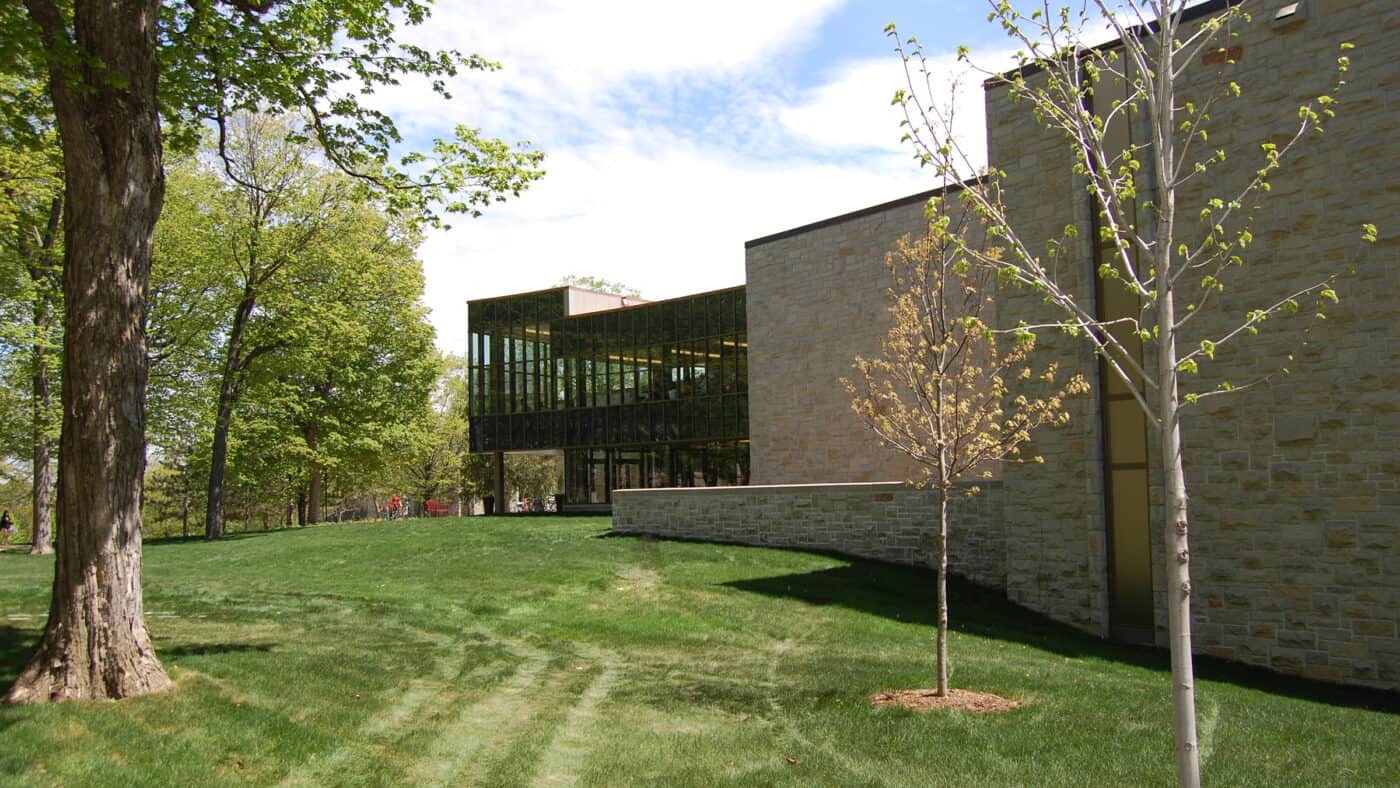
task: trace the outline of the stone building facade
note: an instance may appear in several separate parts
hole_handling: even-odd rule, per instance
[[[1201,372],[1198,390],[1210,390],[1221,379],[1257,385],[1189,407],[1182,421],[1192,525],[1194,647],[1200,652],[1314,678],[1400,690],[1400,333],[1400,101],[1400,10],[1389,0],[1307,0],[1303,14],[1274,19],[1283,2],[1259,3],[1232,43],[1234,64],[1191,69],[1182,96],[1204,96],[1221,73],[1240,84],[1243,97],[1215,106],[1209,146],[1227,151],[1228,172],[1251,174],[1261,160],[1258,143],[1287,141],[1302,103],[1330,88],[1341,42],[1355,44],[1336,116],[1287,159],[1255,216],[1250,262],[1190,327],[1183,344],[1226,334],[1246,314],[1338,270],[1340,303],[1318,321],[1306,301],[1299,315],[1267,321],[1261,333],[1224,349]],[[766,487],[624,493],[614,500],[616,530],[834,550],[905,563],[923,563],[932,513],[920,509],[920,493],[899,487],[913,472],[896,453],[881,448],[849,410],[849,397],[839,383],[856,355],[874,353],[886,322],[884,255],[902,234],[921,232],[926,193],[750,242],[747,247],[753,481]],[[1141,463],[1115,462],[1127,419],[1086,344],[1064,336],[1042,336],[1041,350],[1092,377],[1098,394],[1074,400],[1071,424],[1035,439],[1044,464],[1010,470],[958,516],[953,547],[954,569],[1004,591],[1018,603],[1096,634],[1165,643],[1160,467],[1153,433],[1141,427]],[[1006,192],[1016,230],[1026,239],[1052,238],[1069,223],[1080,229],[1066,280],[1087,304],[1094,301],[1093,211],[1062,144],[1001,88],[987,87],[989,159],[1007,173]],[[1184,223],[1194,222],[1203,200],[1240,186],[1228,177],[1211,175],[1183,195]],[[1009,291],[997,301],[1002,320],[1033,319],[1044,307],[1033,293]],[[1361,222],[1380,225],[1378,243],[1361,241]],[[1125,603],[1133,583],[1149,583],[1132,604]],[[1147,628],[1124,626],[1136,614]]]
[[[927,192],[746,243],[746,274],[749,297],[750,365],[750,432],[754,485],[905,481],[918,477],[918,468],[897,453],[879,450],[874,437],[851,409],[851,396],[840,381],[854,374],[853,361],[857,356],[876,357],[889,320],[887,290],[892,284],[884,259],[902,236],[918,237],[925,229],[925,205],[934,192]]]
[[[1361,241],[1361,222],[1389,225],[1400,212],[1400,136],[1393,132],[1400,123],[1400,11],[1389,2],[1312,1],[1302,19],[1275,20],[1275,7],[1257,8],[1231,45],[1236,64],[1225,73],[1243,88],[1243,98],[1214,107],[1209,145],[1227,151],[1227,161],[1249,162],[1200,181],[1178,198],[1186,225],[1210,197],[1235,193],[1261,160],[1259,142],[1284,143],[1296,127],[1297,107],[1330,87],[1341,42],[1356,44],[1336,115],[1289,156],[1257,212],[1250,264],[1230,280],[1219,302],[1193,319],[1178,341],[1185,349],[1227,335],[1250,309],[1266,306],[1337,271],[1341,304],[1318,321],[1308,300],[1298,316],[1274,319],[1203,367],[1197,391],[1209,391],[1219,380],[1258,385],[1187,408],[1182,421],[1192,521],[1194,646],[1200,651],[1293,674],[1394,688],[1400,687],[1400,418],[1400,306],[1393,289],[1400,280],[1400,232],[1386,226],[1375,245]],[[1084,628],[1111,633],[1114,590],[1112,510],[1105,503],[1104,434],[1100,399],[1083,402],[1070,428],[1037,438],[1046,463],[1006,478],[1007,592],[1011,599]],[[1080,260],[1092,261],[1090,207],[1064,147],[998,87],[987,91],[989,157],[1005,169],[1011,213],[1022,238],[1049,238],[1069,222],[1080,227]],[[1155,640],[1165,642],[1160,470],[1154,436],[1148,431],[1147,482]],[[1059,339],[1053,351],[1082,370],[1097,368],[1082,344]],[[1181,95],[1204,96],[1216,80],[1218,67],[1193,69]],[[1010,292],[1000,303],[1004,312],[1034,318],[1040,299]],[[1092,267],[1083,265],[1079,292],[1091,299]]]

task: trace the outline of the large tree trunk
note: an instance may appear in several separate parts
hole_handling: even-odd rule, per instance
[[[54,701],[72,698],[119,698],[164,690],[170,683],[154,652],[142,611],[141,499],[145,460],[145,391],[147,379],[145,316],[154,227],[162,205],[164,184],[157,98],[158,66],[156,54],[158,0],[101,3],[75,0],[73,38],[83,58],[72,57],[59,42],[67,35],[61,11],[49,0],[25,0],[50,52],[52,94],[63,145],[66,188],[64,290],[66,305],[62,382],[63,426],[59,452],[58,519],[60,530],[50,615],[37,650],[5,697],[8,702]]]
[[[224,501],[229,432],[233,410],[239,398],[244,364],[242,338],[256,301],[249,290],[245,288],[245,296],[238,306],[227,343],[214,428],[212,452],[206,502],[205,539],[218,539],[224,535],[225,527],[223,507]]]

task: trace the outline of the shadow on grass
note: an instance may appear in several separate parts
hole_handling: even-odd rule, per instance
[[[0,626],[0,695],[9,688],[34,653],[40,637],[42,633],[42,629],[21,629],[10,626]]]
[[[810,572],[730,582],[723,585],[748,592],[790,599],[816,605],[833,605],[889,619],[934,627],[936,622],[935,574],[929,570],[856,560],[844,566]],[[1169,653],[1162,648],[1124,644],[1097,638],[1007,601],[1004,595],[956,577],[949,577],[950,630],[978,637],[1019,643],[1074,659],[1096,659],[1128,664],[1165,673],[1170,671]],[[1199,655],[1194,660],[1196,678],[1224,682],[1273,694],[1334,705],[1400,713],[1400,693],[1283,676],[1268,670]]]
[[[143,547],[155,547],[173,545],[213,544],[238,541],[288,532],[303,531],[308,530],[303,527],[279,527],[266,530],[256,530],[231,532],[216,540],[206,540],[202,533],[192,534],[188,537],[177,535],[143,539]]]
[[[0,626],[0,686],[0,690],[9,685],[18,675],[33,654],[42,633],[42,628],[22,629],[10,626]],[[162,658],[178,658],[227,653],[258,652],[269,652],[281,645],[277,643],[248,643],[214,642],[188,643],[177,645],[166,645],[156,642],[157,655]]]
[[[163,659],[171,659],[218,654],[258,652],[270,652],[281,644],[274,643],[244,643],[210,642],[208,643],[193,643],[171,646],[157,646],[157,656]]]

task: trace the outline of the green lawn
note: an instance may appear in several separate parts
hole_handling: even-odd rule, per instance
[[[170,694],[131,701],[0,708],[0,782],[9,785],[423,784],[428,785],[1164,785],[1173,781],[1168,678],[1163,654],[1112,646],[1039,619],[975,589],[957,585],[953,599],[953,685],[1026,699],[1028,706],[1000,715],[874,709],[865,698],[877,690],[930,685],[932,598],[928,573],[821,555],[607,536],[608,520],[517,517],[348,525],[237,536],[219,543],[167,542],[146,545],[146,608],[159,653],[176,682]],[[1198,690],[1204,777],[1209,783],[1251,785],[1400,785],[1400,719],[1394,697],[1276,680],[1261,674],[1206,664]],[[53,561],[0,553],[0,680],[9,685],[30,653],[46,614]]]

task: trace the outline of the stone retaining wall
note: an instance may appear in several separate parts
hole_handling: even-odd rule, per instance
[[[933,493],[898,483],[833,484],[632,490],[613,491],[613,531],[751,545],[824,550],[907,565],[929,566],[937,527]],[[981,493],[971,498],[960,496],[950,502],[950,571],[982,585],[1004,590],[1006,581],[1004,536],[1001,529],[1001,484],[994,482],[981,485]]]

